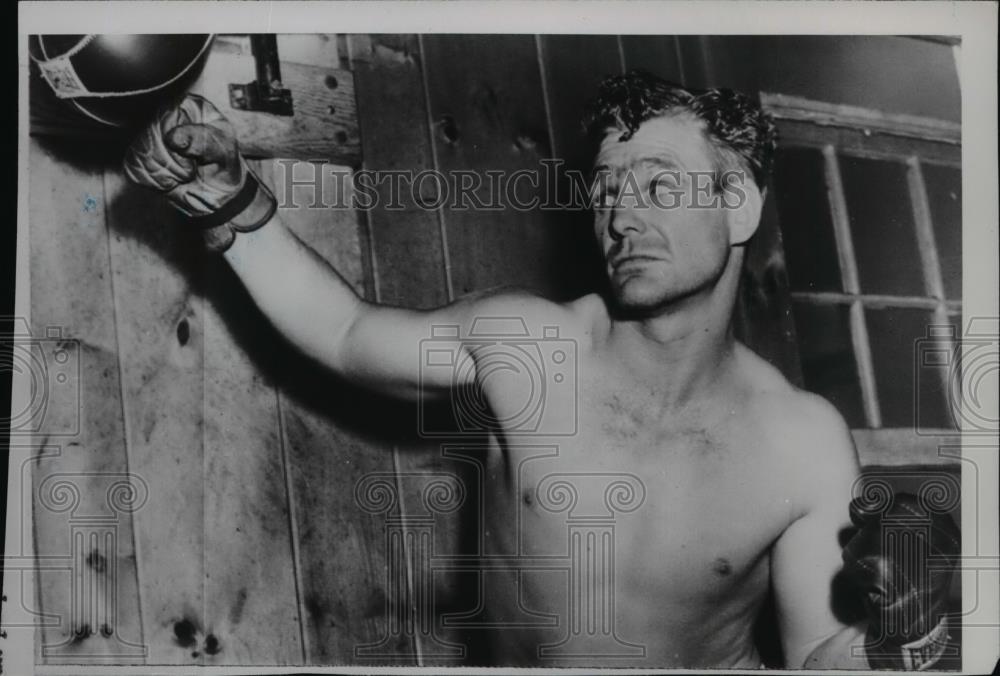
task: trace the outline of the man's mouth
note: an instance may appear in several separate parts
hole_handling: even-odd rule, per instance
[[[616,271],[646,265],[653,262],[658,262],[664,259],[647,254],[630,254],[628,255],[619,257],[612,259],[611,264],[612,268]]]

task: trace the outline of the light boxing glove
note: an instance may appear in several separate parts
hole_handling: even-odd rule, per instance
[[[189,217],[192,224],[201,231],[207,248],[219,252],[229,249],[238,233],[256,230],[269,222],[276,209],[276,200],[271,192],[252,171],[239,151],[236,135],[232,125],[212,103],[200,96],[189,94],[180,104],[162,111],[152,123],[143,130],[130,146],[124,160],[124,171],[133,182],[165,194],[174,206]]]
[[[888,504],[872,505],[855,498],[850,505],[850,516],[857,530],[843,549],[844,575],[863,595],[868,621],[865,650],[870,666],[875,669],[924,670],[938,662],[948,645],[947,604],[951,581],[960,553],[960,530],[947,513],[910,494],[894,494]]]

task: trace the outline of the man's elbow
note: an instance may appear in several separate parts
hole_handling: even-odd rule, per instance
[[[347,377],[366,375],[366,361],[363,357],[365,349],[372,348],[372,334],[378,332],[372,325],[376,320],[374,316],[380,308],[376,305],[357,298],[340,314],[340,323],[336,326],[326,327],[326,331],[321,331],[316,344],[319,354],[315,356],[336,374]]]

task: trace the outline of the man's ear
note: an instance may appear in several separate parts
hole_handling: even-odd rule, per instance
[[[759,225],[761,215],[764,196],[753,180],[745,179],[738,183],[731,183],[726,187],[723,197],[723,204],[726,211],[730,245],[736,246],[744,244],[752,237]]]

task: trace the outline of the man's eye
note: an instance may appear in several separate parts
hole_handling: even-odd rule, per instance
[[[663,190],[674,190],[680,187],[680,181],[678,176],[670,174],[666,174],[656,177],[650,184],[650,191]]]
[[[609,192],[600,192],[594,198],[592,204],[593,208],[598,209],[609,209],[614,207],[615,203],[615,196]]]

